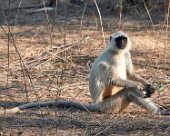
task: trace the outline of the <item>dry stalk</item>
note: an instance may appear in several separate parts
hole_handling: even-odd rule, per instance
[[[67,47],[64,43],[63,47],[59,47],[64,49],[61,49],[61,50],[57,52],[44,57],[40,57],[35,60],[34,60],[28,63],[30,64],[36,61],[44,60],[35,66],[37,66],[41,64],[45,63],[57,57],[58,58],[60,59],[62,58],[58,56],[59,54],[64,52],[78,45],[83,42],[86,38],[86,36],[84,39],[84,37],[79,40],[79,41],[72,45],[67,45]],[[62,59],[63,60],[65,61],[65,59]]]
[[[82,33],[83,21],[83,20],[85,12],[87,5],[87,3],[85,3],[82,14],[80,25],[80,29]]]
[[[119,24],[118,28],[120,31],[121,27],[122,17],[122,11],[123,5],[122,4],[122,0],[120,0],[120,11],[119,18],[119,22],[118,26]]]
[[[46,17],[48,24],[50,22],[48,13],[46,7],[45,1],[43,0],[41,0],[45,9],[45,11],[44,9]]]
[[[169,14],[170,10],[170,0],[169,0],[168,5],[166,19],[166,37],[168,40],[168,29],[169,27],[168,28],[169,24],[169,18],[170,12]]]
[[[96,0],[94,0],[94,2],[96,6],[99,16],[101,28],[103,38],[104,46],[106,47],[105,35],[104,32],[102,20],[101,14]]]
[[[22,68],[23,79],[24,81],[25,88],[26,98],[28,102],[27,88],[26,81],[26,77],[27,75],[29,79],[35,95],[38,101],[39,99],[39,98],[35,91],[34,85],[33,84],[32,79],[29,73],[29,71],[24,62],[18,49],[13,35],[11,31],[11,29],[9,25],[8,20],[2,7],[1,5],[1,9],[3,14],[4,20],[5,18],[6,25],[8,32],[6,32],[6,31],[3,27],[2,25],[1,27],[3,31],[7,36],[9,41],[13,46],[19,58],[21,68]]]
[[[151,22],[152,26],[153,26],[153,22],[152,18],[150,14],[147,6],[145,0],[143,0],[144,6],[147,13]]]

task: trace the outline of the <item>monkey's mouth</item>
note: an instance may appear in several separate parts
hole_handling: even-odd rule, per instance
[[[117,45],[117,48],[120,49],[125,49],[127,47],[123,45]]]

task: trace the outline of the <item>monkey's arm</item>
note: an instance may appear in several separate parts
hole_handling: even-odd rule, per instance
[[[127,63],[127,74],[129,79],[137,82],[141,82],[144,86],[145,85],[149,84],[146,80],[136,74],[134,70],[131,58],[131,54],[129,52],[126,57],[127,57],[128,62]]]
[[[118,79],[112,79],[111,83],[112,81],[112,85],[119,86],[127,88],[137,88],[141,90],[145,87],[141,84],[142,83],[131,81],[132,80]]]
[[[136,81],[142,83],[144,87],[143,90],[146,92],[145,97],[149,97],[155,92],[155,88],[151,85],[144,79],[136,74],[134,71],[133,65],[132,62],[130,53],[126,55],[128,56],[127,57],[129,61],[127,63],[127,71],[128,79],[133,80],[131,81]]]
[[[103,62],[99,64],[99,75],[101,75],[102,79],[105,80],[107,80],[103,78],[108,78],[108,80],[112,82],[110,83],[115,86],[118,86],[128,88],[137,88],[141,90],[144,87],[141,83],[129,80],[122,79],[120,78],[116,78],[112,77],[112,74],[110,73],[113,73],[108,71],[113,71],[113,68],[109,67],[109,65],[105,62]]]
[[[128,78],[131,80],[135,81],[140,82],[144,85],[150,84],[146,81],[146,80],[136,74],[137,73],[132,72],[128,74]]]
[[[155,92],[155,88],[146,81],[146,80],[139,76],[134,73],[130,75],[129,78],[130,79],[134,81],[136,81],[140,82],[144,85],[144,89],[142,90],[146,91],[145,95],[146,99],[147,97],[151,97],[151,95]]]
[[[85,105],[77,102],[62,100],[51,100],[53,101],[41,102],[37,102],[29,103],[18,106],[11,109],[7,109],[3,111],[0,111],[0,115],[5,114],[14,114],[18,112],[20,112],[25,109],[28,109],[36,107],[54,106],[56,106],[61,107],[59,106],[70,108],[68,107],[73,107],[81,110],[95,112],[100,112],[95,105],[91,104],[93,105]]]

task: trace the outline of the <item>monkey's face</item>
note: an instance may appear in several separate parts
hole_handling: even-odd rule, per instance
[[[115,46],[119,49],[125,49],[127,45],[127,37],[123,36],[118,36],[120,37],[115,38]]]
[[[113,50],[117,52],[126,51],[130,50],[131,46],[131,43],[127,35],[120,31],[121,32],[117,32],[117,33],[112,35],[111,37],[110,35],[110,46]]]

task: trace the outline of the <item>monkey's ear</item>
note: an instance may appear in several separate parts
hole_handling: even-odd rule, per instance
[[[112,37],[111,35],[110,38],[110,42],[112,38]]]

